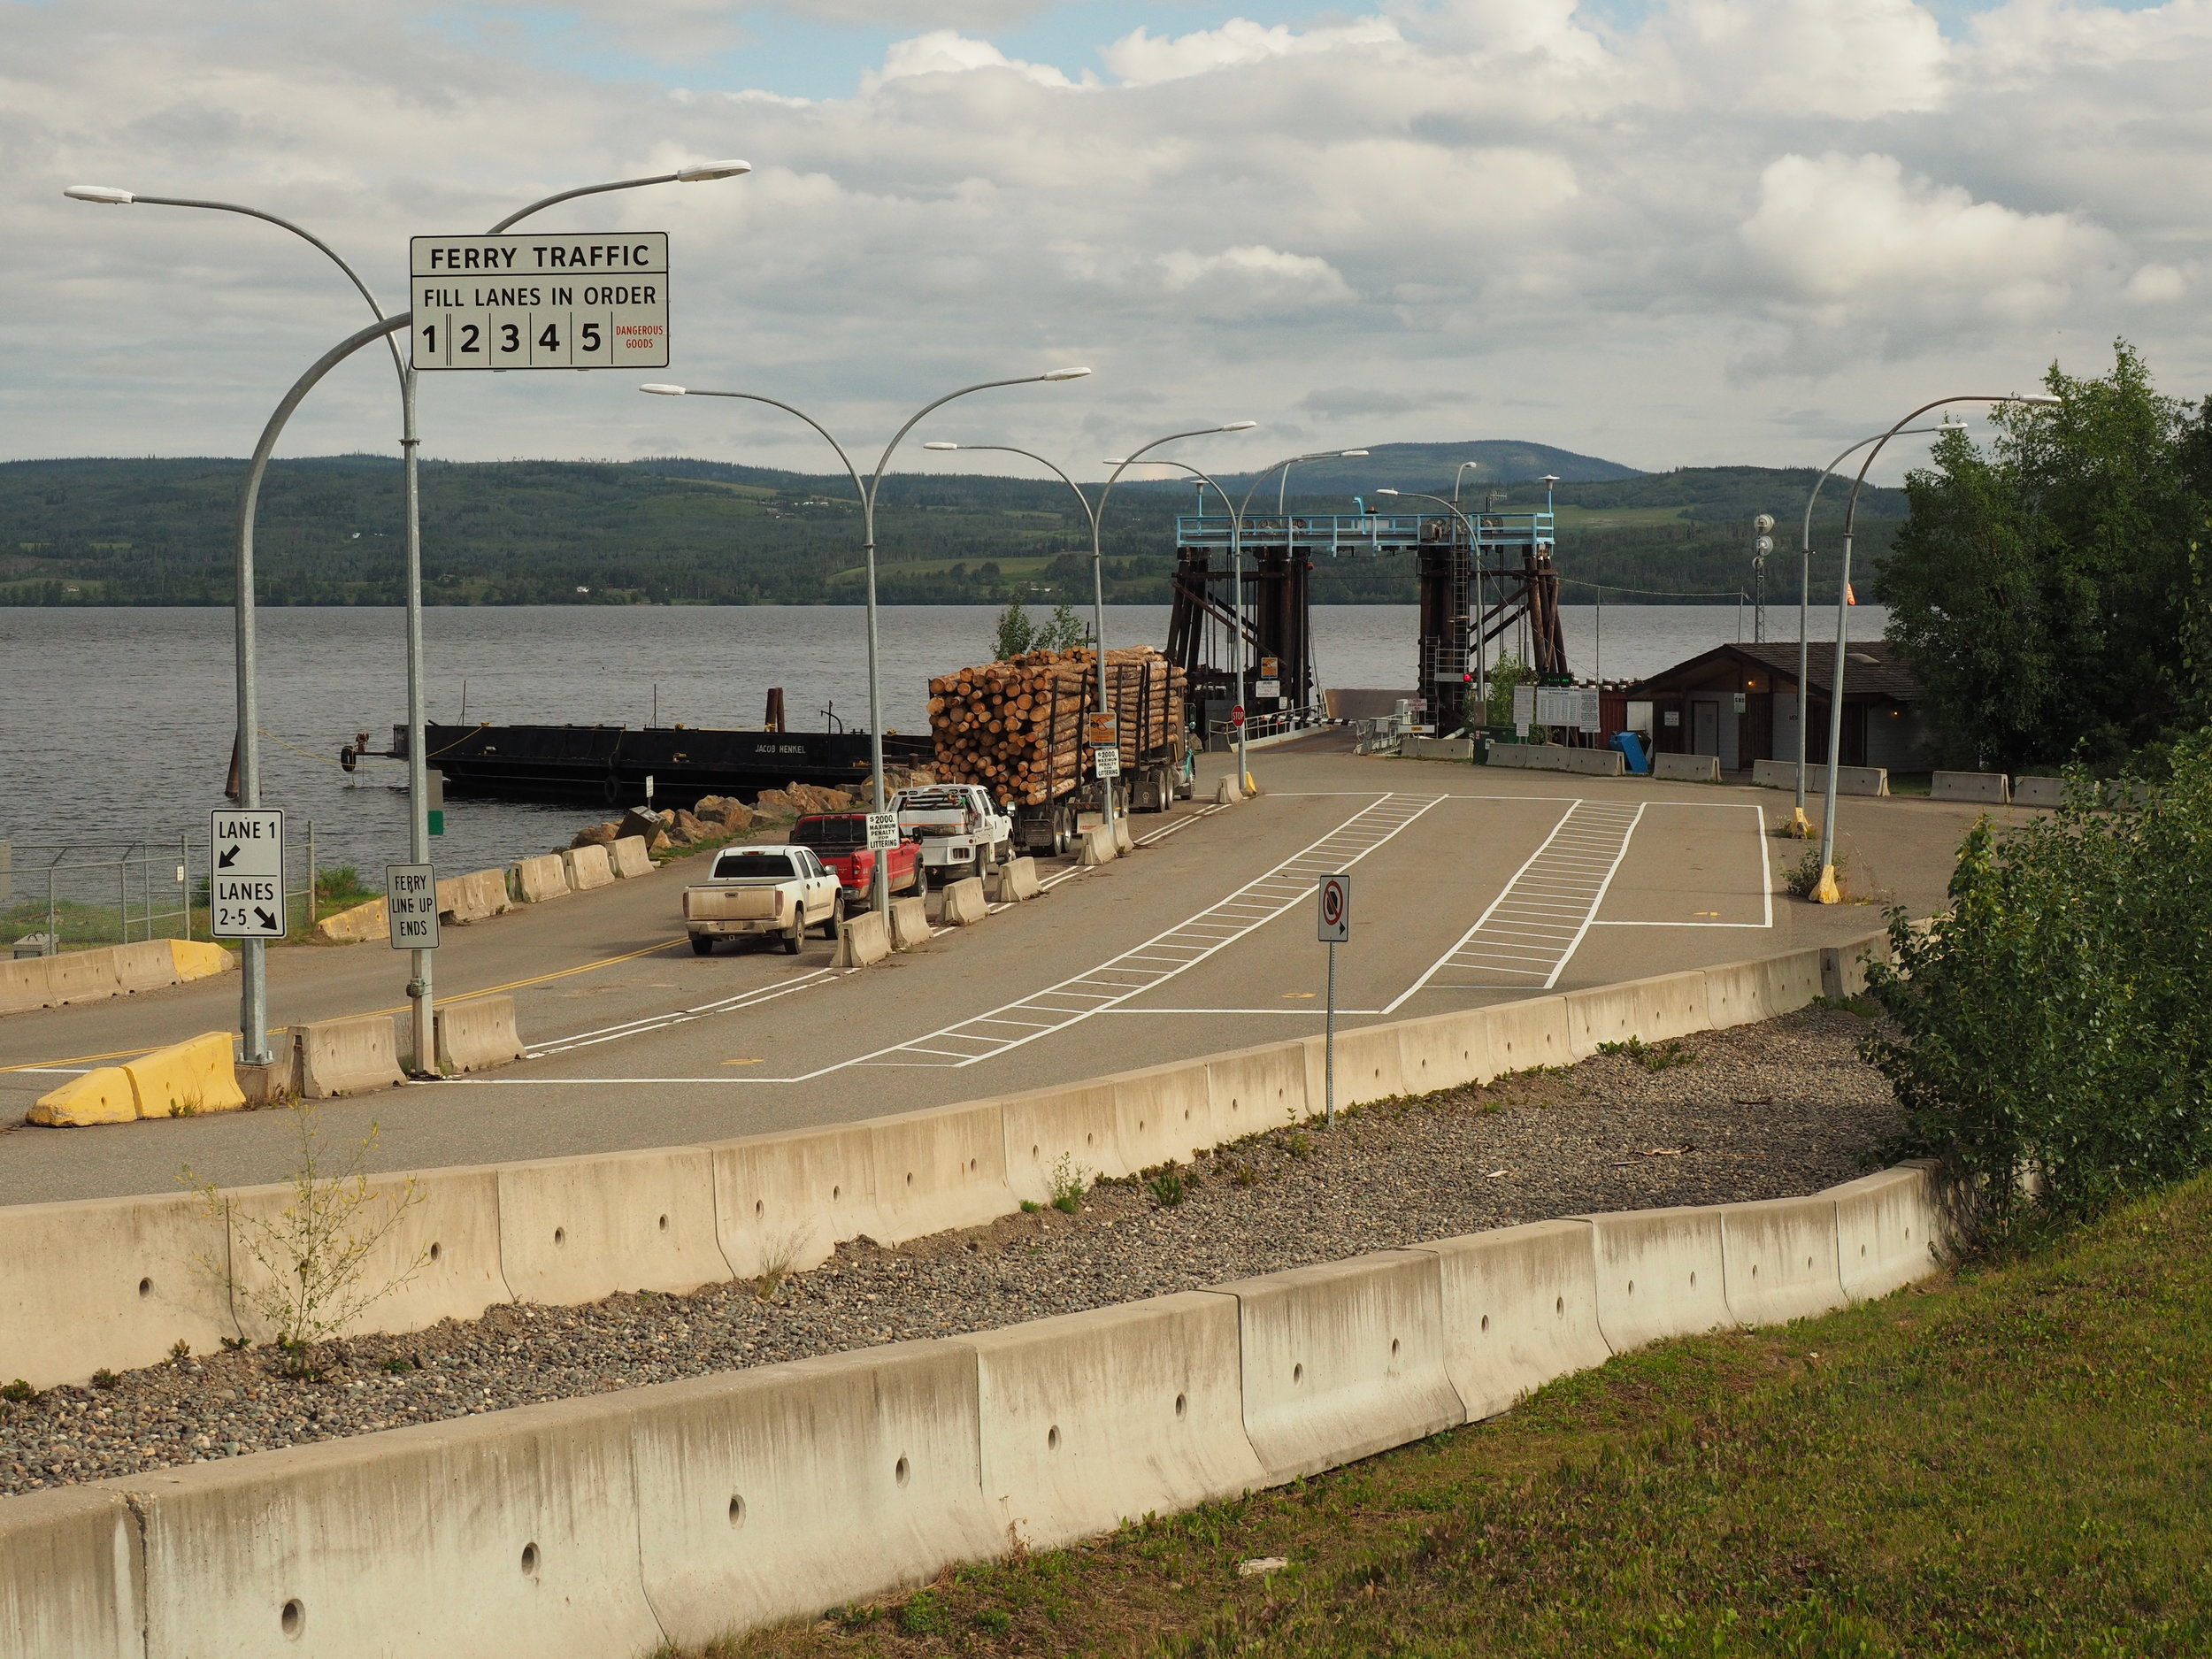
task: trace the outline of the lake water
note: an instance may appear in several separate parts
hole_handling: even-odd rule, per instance
[[[207,810],[221,804],[234,722],[231,613],[224,609],[0,609],[0,839],[92,844],[204,834]],[[435,608],[425,613],[429,714],[434,720],[758,726],[769,687],[783,687],[791,726],[818,730],[828,714],[864,727],[867,704],[864,612],[856,608],[557,607]],[[355,864],[380,885],[382,864],[406,856],[403,772],[390,762],[348,776],[334,763],[337,749],[364,730],[380,749],[405,710],[403,615],[383,609],[268,608],[258,613],[265,802],[316,823],[320,863]],[[1606,606],[1601,624],[1594,607],[1567,607],[1563,617],[1571,662],[1610,679],[1646,675],[1750,630],[1735,608]],[[987,607],[885,607],[879,615],[886,722],[890,730],[923,730],[927,678],[990,657],[997,611]],[[1325,684],[1346,687],[1410,687],[1417,618],[1412,606],[1335,606],[1315,610],[1316,651]],[[455,800],[434,855],[442,870],[465,872],[565,844],[589,809]],[[1109,607],[1109,645],[1164,641],[1168,611],[1164,607]],[[1851,612],[1853,637],[1879,638],[1886,613],[1867,605]],[[1795,637],[1795,611],[1770,611],[1768,637]],[[1833,639],[1833,611],[1815,610],[1811,637]]]

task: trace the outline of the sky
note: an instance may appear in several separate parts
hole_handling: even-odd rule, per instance
[[[1198,464],[1237,470],[1310,449],[1492,438],[1533,440],[1652,470],[1708,464],[1814,465],[1932,397],[2032,388],[2049,365],[2101,373],[2124,335],[2177,397],[2212,392],[2212,0],[2153,5],[1973,0],[1402,0],[1334,11],[1194,0],[575,0],[554,5],[480,0],[0,0],[1,457],[246,454],[292,379],[368,313],[323,256],[273,227],[224,214],[65,200],[73,183],[238,202],[299,221],[353,262],[391,311],[406,304],[408,237],[472,232],[553,190],[735,157],[754,165],[744,178],[642,188],[549,210],[530,228],[670,234],[672,363],[666,371],[423,377],[423,452],[450,460],[693,456],[824,471],[835,457],[793,417],[747,403],[640,396],[641,378],[764,394],[798,405],[867,457],[922,403],[964,385],[1083,364],[1091,378],[978,392],[933,415],[910,439],[1021,443],[1091,477],[1102,458],[1170,432],[1242,419],[1256,429],[1183,444]],[[393,449],[399,425],[391,361],[364,352],[319,388],[288,427],[280,455]],[[906,449],[902,467],[1008,470],[1004,461]]]

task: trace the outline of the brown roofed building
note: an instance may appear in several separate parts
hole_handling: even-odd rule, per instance
[[[1655,752],[1716,755],[1724,772],[1749,771],[1755,760],[1796,760],[1799,647],[1795,641],[1722,645],[1637,683],[1624,694],[1629,702],[1651,704],[1650,739]],[[1886,641],[1852,641],[1847,648],[1840,760],[1843,764],[1879,766],[1900,772],[1927,771],[1932,746],[1914,677]],[[1807,758],[1825,764],[1835,647],[1832,641],[1811,645],[1808,670],[1811,734]]]

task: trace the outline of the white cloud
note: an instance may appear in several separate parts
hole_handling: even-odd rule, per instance
[[[1171,37],[1154,37],[1142,27],[1105,49],[1102,55],[1110,71],[1126,85],[1148,85],[1284,58],[1340,52],[1351,49],[1397,43],[1402,38],[1395,24],[1384,18],[1367,18],[1347,24],[1295,32],[1286,26],[1263,27],[1240,16],[1215,29]]]
[[[1647,21],[1603,27],[1571,0],[1420,0],[1274,25],[1168,9],[1100,48],[1101,75],[1073,82],[1084,58],[994,34],[1024,0],[791,0],[788,15],[909,28],[849,96],[799,98],[736,57],[652,64],[622,36],[706,39],[757,14],[713,0],[573,0],[574,27],[609,29],[610,62],[549,67],[532,9],[480,8],[477,35],[457,34],[445,2],[78,0],[46,6],[0,4],[0,178],[8,195],[0,442],[7,453],[243,451],[290,377],[357,320],[358,303],[312,251],[251,222],[159,209],[91,209],[58,197],[75,180],[248,201],[312,224],[396,302],[410,234],[481,227],[512,205],[581,180],[634,176],[696,157],[747,156],[749,179],[588,198],[546,225],[667,228],[675,251],[675,377],[781,394],[856,437],[881,432],[933,393],[1002,370],[1091,361],[1094,380],[964,402],[959,436],[1022,431],[1056,455],[1106,455],[1133,426],[1217,411],[1267,421],[1252,447],[1326,442],[1356,411],[1362,442],[1433,436],[1438,386],[1469,388],[1451,420],[1640,463],[1802,458],[1809,410],[1847,429],[1941,381],[2024,384],[2055,354],[2086,373],[2124,331],[2177,394],[2212,383],[2212,321],[2200,304],[2212,164],[2200,88],[2212,82],[2212,0],[2124,12],[2072,0],[2012,0],[1947,38],[1909,0],[1655,0]],[[425,434],[439,455],[601,454],[668,449],[814,465],[814,441],[778,417],[637,397],[619,375],[444,379],[426,390]],[[365,360],[337,373],[300,413],[288,453],[383,444],[391,426],[389,376]]]

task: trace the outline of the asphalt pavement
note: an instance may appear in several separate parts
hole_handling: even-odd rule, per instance
[[[1316,939],[1314,886],[1319,873],[1351,872],[1354,934],[1338,955],[1338,1019],[1348,1027],[1834,942],[1876,931],[1891,902],[1924,915],[1941,903],[1956,845],[1980,810],[1908,798],[1845,800],[1838,832],[1862,905],[1814,907],[1780,890],[1802,847],[1763,833],[1792,803],[1778,791],[1513,772],[1354,755],[1331,733],[1253,753],[1263,795],[1233,808],[1209,805],[1221,761],[1203,766],[1198,800],[1133,819],[1139,851],[1101,869],[1047,863],[1047,895],[856,973],[832,971],[828,942],[810,941],[797,957],[757,948],[695,957],[679,921],[680,890],[703,865],[681,859],[647,877],[446,931],[437,965],[440,996],[511,993],[532,1058],[502,1071],[323,1103],[324,1133],[343,1147],[376,1134],[366,1168],[423,1168],[693,1142],[978,1099],[1321,1031],[1328,952]],[[132,997],[0,1018],[0,1203],[177,1190],[181,1168],[229,1186],[281,1179],[293,1163],[289,1118],[258,1112],[66,1131],[19,1125],[32,1100],[76,1071],[236,1022],[237,979],[232,976]],[[380,943],[271,950],[272,1024],[386,1010],[403,1017],[407,957]]]

